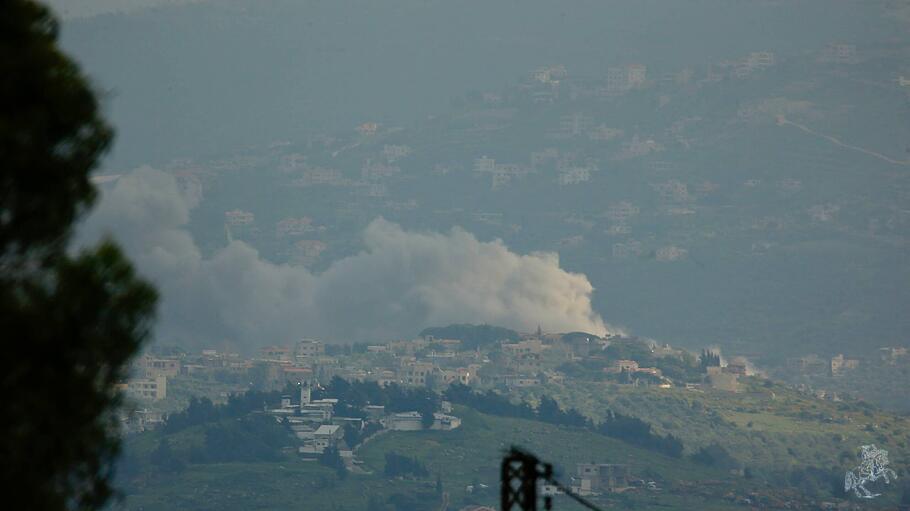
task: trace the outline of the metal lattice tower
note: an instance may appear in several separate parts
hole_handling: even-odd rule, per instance
[[[527,511],[537,511],[537,488],[538,478],[547,481],[552,479],[552,466],[547,463],[543,463],[536,457],[513,446],[503,459],[501,466],[501,500],[500,507],[501,511],[510,511],[514,510]],[[547,496],[544,500],[544,510],[552,509],[551,497]]]
[[[535,456],[525,451],[513,446],[503,459],[501,467],[501,511],[537,511],[538,496],[537,489],[538,480],[549,483],[566,496],[592,511],[602,511],[598,507],[575,493],[569,488],[562,484],[554,477],[552,465],[541,461]],[[552,498],[549,494],[544,497],[544,510],[552,510]]]

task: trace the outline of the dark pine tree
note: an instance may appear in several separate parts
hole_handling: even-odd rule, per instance
[[[74,222],[91,206],[96,194],[89,175],[112,140],[112,132],[100,115],[94,93],[79,69],[57,46],[58,24],[47,9],[30,0],[5,0],[0,3],[0,331],[4,332],[5,367],[0,382],[0,449],[4,459],[0,466],[0,486],[6,489],[4,507],[11,509],[51,510],[103,508],[112,495],[113,466],[119,450],[116,410],[121,398],[114,385],[126,377],[128,364],[149,333],[156,296],[154,289],[136,277],[132,267],[114,244],[106,242],[73,256],[66,252]]]

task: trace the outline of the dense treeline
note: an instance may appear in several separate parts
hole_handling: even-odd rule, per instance
[[[620,414],[611,411],[603,422],[596,427],[596,431],[606,436],[619,439],[640,447],[662,453],[670,457],[679,458],[683,455],[684,445],[680,439],[671,434],[664,436],[654,433],[650,424],[638,418]]]
[[[650,424],[640,419],[611,411],[603,422],[595,424],[574,408],[562,409],[554,399],[543,395],[536,409],[526,402],[513,403],[507,397],[493,391],[475,392],[469,387],[461,384],[451,385],[442,396],[425,388],[410,389],[393,384],[384,387],[375,382],[348,381],[336,376],[324,387],[314,389],[313,399],[332,397],[338,400],[336,411],[339,415],[364,418],[363,408],[367,405],[384,405],[387,412],[419,411],[424,419],[424,428],[432,424],[434,412],[439,408],[441,399],[466,406],[486,414],[535,420],[558,425],[582,428],[676,458],[682,457],[683,447],[682,441],[672,435],[661,436],[653,431]],[[193,398],[186,410],[170,415],[164,429],[164,433],[174,433],[195,425],[205,424],[244,417],[268,404],[277,402],[283,393],[250,391],[241,395],[232,395],[224,405],[214,405],[208,398]],[[244,431],[253,432],[249,424],[242,432],[227,430],[221,424],[206,428],[206,450],[233,441],[240,441]],[[240,459],[251,458],[266,459],[274,446],[263,446],[253,442],[248,449],[259,449],[253,452],[235,452],[227,448],[224,455]],[[345,428],[345,438],[352,447],[374,432]],[[219,454],[208,455],[200,454],[191,461],[217,460]]]
[[[177,474],[181,472],[185,469],[185,462],[173,452],[169,439],[165,437],[159,441],[158,446],[149,454],[149,462],[156,467],[159,472],[169,474]],[[135,460],[129,460],[132,462],[135,464]],[[136,472],[135,468],[132,472]]]
[[[175,433],[192,426],[215,422],[225,419],[243,417],[256,410],[261,410],[267,405],[276,403],[280,400],[282,393],[278,391],[266,392],[252,390],[241,394],[232,394],[224,404],[215,404],[207,397],[191,398],[188,406],[185,410],[168,415],[163,431],[168,434]]]
[[[717,443],[714,443],[703,447],[691,455],[692,460],[705,465],[718,467],[728,469],[738,468],[738,463],[736,459],[732,457],[726,449]]]
[[[700,360],[700,366],[703,371],[710,367],[719,367],[721,364],[720,354],[714,351],[705,349],[703,350],[699,360]]]
[[[196,403],[193,420],[201,420],[204,416],[208,422],[198,423],[203,425],[203,442],[188,449],[174,449],[168,436],[161,437],[157,445],[149,454],[147,460],[160,474],[175,474],[183,471],[187,463],[200,464],[211,463],[276,461],[281,459],[281,450],[290,440],[289,431],[274,418],[259,414],[249,415],[231,420],[222,420],[225,416],[210,412],[221,408]],[[142,459],[128,452],[118,461],[117,476],[129,478],[141,472]],[[206,410],[211,413],[203,415],[200,410]]]
[[[341,416],[365,418],[364,405],[384,405],[387,412],[419,411],[430,426],[433,419],[433,414],[439,407],[441,396],[427,389],[412,389],[393,384],[383,387],[374,382],[347,381],[339,377],[334,377],[326,387],[315,388],[312,394],[313,399],[330,398],[338,399],[336,413]],[[245,393],[231,395],[225,404],[215,404],[207,397],[191,398],[188,407],[182,411],[170,414],[163,429],[166,434],[176,433],[189,427],[244,417],[255,411],[277,404],[283,395],[291,395],[293,403],[299,403],[299,386],[289,386],[283,391],[274,391],[266,392],[251,390]]]
[[[322,465],[330,468],[334,470],[339,479],[345,479],[347,476],[347,470],[343,460],[337,447],[333,446],[329,446],[318,456],[318,462]]]
[[[343,416],[365,418],[363,408],[367,405],[380,405],[385,407],[386,412],[396,413],[401,412],[416,411],[422,414],[425,428],[431,425],[433,420],[433,413],[439,409],[441,399],[439,394],[424,388],[406,388],[396,384],[381,386],[375,381],[349,381],[336,376],[324,387],[315,390],[312,394],[313,398],[333,398],[338,399],[336,413]]]
[[[394,452],[389,452],[385,454],[385,461],[384,474],[388,477],[400,477],[405,476],[426,477],[430,474],[427,469],[420,461],[415,458],[408,457]]]
[[[613,412],[601,423],[596,425],[588,418],[573,408],[564,411],[553,398],[543,396],[536,410],[525,402],[517,404],[511,402],[506,397],[491,391],[476,393],[466,385],[457,384],[450,386],[443,395],[449,401],[492,415],[529,419],[534,419],[553,424],[583,428],[676,458],[682,457],[684,446],[680,439],[672,435],[662,436],[654,432],[650,424],[640,419]]]
[[[286,428],[271,417],[258,414],[238,419],[205,426],[203,446],[190,450],[189,461],[195,463],[252,462],[259,461],[276,461],[281,459],[280,449],[289,443],[289,434]]]
[[[491,390],[484,393],[475,393],[470,387],[460,384],[453,384],[442,394],[446,400],[469,407],[485,414],[528,419],[536,419],[536,413],[533,407],[524,402],[517,404],[513,403],[506,397]]]

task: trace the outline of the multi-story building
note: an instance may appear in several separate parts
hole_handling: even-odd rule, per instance
[[[267,346],[259,349],[259,357],[261,360],[278,362],[291,362],[291,350],[285,346]]]
[[[165,399],[167,395],[167,378],[164,376],[159,376],[152,378],[137,378],[131,379],[126,382],[126,391],[130,396],[146,400],[158,400]]]
[[[576,167],[571,167],[560,170],[557,180],[557,182],[560,186],[564,186],[578,184],[588,182],[591,176],[591,168],[583,166],[574,166]]]
[[[325,345],[320,341],[312,339],[302,339],[295,345],[294,356],[297,361],[301,361],[301,359],[311,359],[325,355]]]
[[[627,88],[639,88],[645,86],[647,79],[647,66],[640,64],[634,64],[626,66],[626,72]]]
[[[669,262],[679,260],[685,258],[688,252],[686,249],[671,245],[672,246],[660,247],[656,252],[656,259],[661,262]]]
[[[616,373],[628,372],[629,373],[635,372],[639,370],[639,365],[637,361],[623,359],[614,361],[609,368],[605,368],[605,372]]]
[[[632,64],[624,67],[612,67],[607,70],[606,85],[606,95],[612,95],[621,94],[632,89],[641,88],[645,86],[647,82],[647,67],[642,64]]]
[[[436,369],[433,363],[425,362],[420,362],[414,361],[405,363],[401,368],[399,380],[405,385],[420,386],[425,386],[430,382]]]
[[[536,354],[542,353],[546,347],[540,339],[533,338],[535,339],[528,339],[513,343],[502,343],[501,348],[502,352],[507,355],[514,356],[531,353]]]
[[[859,360],[855,359],[845,358],[843,354],[839,354],[830,360],[829,368],[831,376],[837,376],[848,370],[856,369],[859,365]]]
[[[495,159],[486,156],[482,156],[479,158],[475,159],[473,169],[476,172],[493,172],[495,169]]]
[[[147,355],[143,355],[133,364],[138,375],[147,378],[154,378],[159,376],[174,377],[181,374],[181,360],[174,358],[158,358]]]
[[[509,357],[507,364],[507,368],[520,374],[529,374],[533,375],[538,373],[541,369],[541,355],[538,353],[523,353]]]

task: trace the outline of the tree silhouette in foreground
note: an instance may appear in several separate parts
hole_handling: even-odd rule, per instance
[[[112,132],[100,116],[96,98],[77,66],[56,47],[58,25],[47,9],[29,0],[0,1],[0,325],[6,364],[0,376],[0,449],[4,457],[0,472],[5,501],[9,509],[53,510],[101,508],[113,494],[111,483],[113,463],[119,449],[116,410],[121,398],[114,385],[126,376],[128,362],[148,335],[156,298],[155,290],[135,276],[132,266],[113,243],[106,242],[71,257],[66,251],[74,222],[92,205],[96,194],[88,175],[111,142]]]

